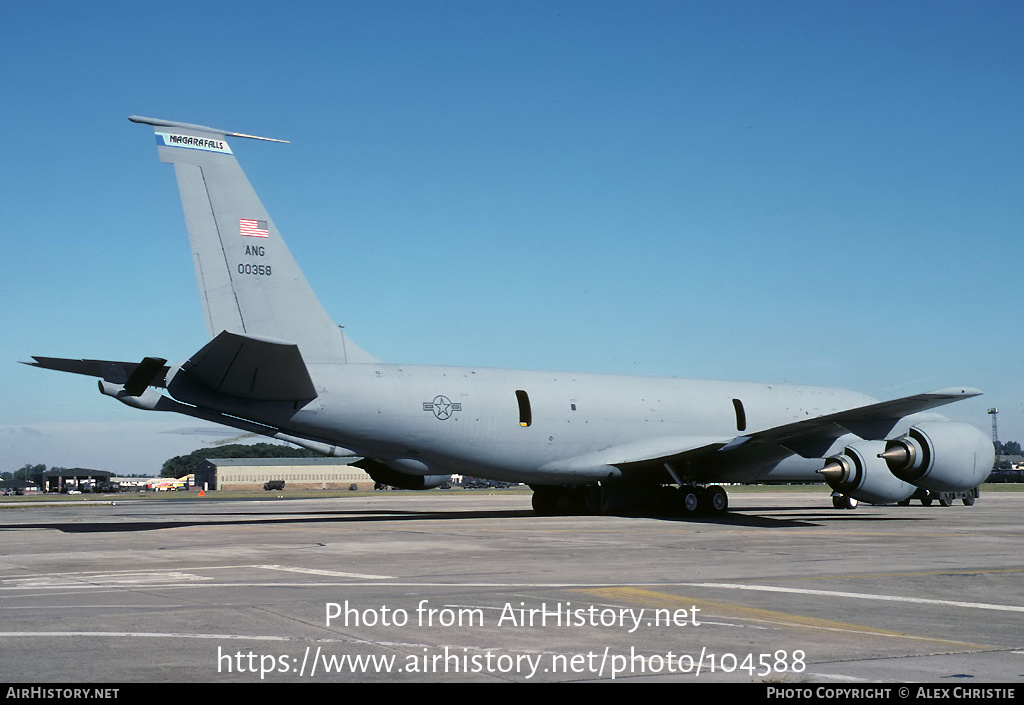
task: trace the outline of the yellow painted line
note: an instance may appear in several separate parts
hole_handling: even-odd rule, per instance
[[[576,591],[606,600],[622,600],[655,608],[674,609],[689,609],[696,605],[700,610],[699,622],[702,616],[717,615],[793,627],[829,631],[837,631],[858,634],[943,643],[970,649],[990,650],[994,647],[944,639],[912,635],[894,631],[758,608],[747,607],[729,603],[716,602],[652,590],[630,587],[610,587],[608,588],[585,589]]]

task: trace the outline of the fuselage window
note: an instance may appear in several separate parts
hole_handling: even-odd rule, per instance
[[[532,422],[532,413],[529,398],[527,392],[523,390],[517,390],[516,394],[519,410],[519,419],[521,427],[529,427]]]
[[[737,430],[743,432],[746,428],[746,419],[745,412],[742,401],[738,399],[733,399],[734,410],[735,408]]]

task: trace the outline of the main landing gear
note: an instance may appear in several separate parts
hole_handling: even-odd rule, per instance
[[[728,496],[724,488],[717,486],[702,487],[698,486],[685,486],[674,490],[677,495],[681,494],[682,500],[676,502],[677,508],[682,510],[682,515],[701,514],[718,515],[725,514],[728,509]],[[670,503],[668,509],[672,508]]]
[[[901,506],[909,506],[912,500],[916,499],[920,501],[923,506],[930,506],[934,501],[938,501],[941,506],[946,507],[952,506],[955,501],[959,500],[966,506],[972,506],[980,494],[979,487],[975,487],[967,490],[961,491],[942,492],[922,489],[918,489],[911,497],[897,503]]]
[[[895,504],[902,506],[909,506],[912,500],[919,500],[923,506],[930,506],[936,501],[942,506],[947,507],[952,506],[955,501],[959,500],[966,506],[972,506],[979,495],[979,488],[975,487],[967,490],[961,491],[942,492],[923,489],[919,489],[909,497]],[[832,492],[832,506],[837,509],[855,509],[859,504],[858,500],[838,492]]]
[[[604,484],[559,486],[533,485],[533,510],[540,516],[567,515],[612,515],[617,514],[655,516],[677,516],[722,515],[728,511],[728,496],[724,488],[717,486],[704,487],[695,485],[671,486],[643,486]]]
[[[852,497],[834,491],[831,496],[833,509],[855,509],[859,506],[859,501]]]

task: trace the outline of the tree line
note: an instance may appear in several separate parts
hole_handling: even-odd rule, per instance
[[[198,449],[188,454],[173,457],[164,462],[161,472],[161,477],[180,478],[195,472],[196,466],[205,459],[216,458],[309,458],[324,457],[320,454],[306,449],[270,443],[258,443],[254,444],[232,444],[216,447]]]
[[[995,444],[995,449],[996,455],[1024,455],[1024,453],[1019,443],[1015,441],[1003,442],[996,441]]]

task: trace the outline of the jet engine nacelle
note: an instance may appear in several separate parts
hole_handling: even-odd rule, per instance
[[[884,441],[859,441],[846,447],[842,454],[828,458],[826,466],[820,471],[825,477],[826,481],[833,490],[870,504],[886,504],[898,502],[908,498],[917,490],[914,486],[894,476],[880,456],[886,445]]]
[[[886,441],[886,448],[882,456],[891,472],[897,477],[924,489],[940,491],[958,491],[972,488],[983,482],[994,466],[994,448],[990,438],[973,426],[957,422],[935,421],[921,423],[911,427],[905,436]]]

